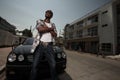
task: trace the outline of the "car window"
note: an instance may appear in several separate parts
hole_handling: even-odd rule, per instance
[[[24,45],[32,45],[33,44],[34,38],[29,38],[25,40],[23,44]]]

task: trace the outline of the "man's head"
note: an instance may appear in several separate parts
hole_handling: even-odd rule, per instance
[[[48,18],[52,18],[53,16],[53,12],[51,10],[47,10],[45,13],[45,17]]]

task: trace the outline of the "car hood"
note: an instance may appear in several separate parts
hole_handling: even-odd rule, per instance
[[[19,54],[31,54],[31,51],[32,45],[19,45],[21,46],[17,46],[14,50],[14,53]]]
[[[17,46],[16,48],[14,48],[13,52],[17,54],[33,54],[31,53],[32,45],[21,45]],[[53,47],[55,53],[57,53],[55,54],[60,53],[64,51],[60,48],[56,46]]]

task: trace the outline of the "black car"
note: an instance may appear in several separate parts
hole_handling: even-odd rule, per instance
[[[31,53],[31,49],[34,39],[35,38],[28,38],[22,43],[24,44],[21,44],[14,48],[12,50],[7,57],[6,68],[6,80],[28,80],[28,79],[30,75],[31,68],[33,61],[34,53]],[[66,55],[64,51],[61,47],[57,46],[53,46],[55,56],[56,64],[56,69],[58,73],[64,71],[64,70],[66,67]],[[49,66],[47,61],[44,55],[43,55],[42,59],[41,59],[38,67],[39,67],[38,75],[39,77],[43,77],[43,75],[48,76],[50,73]]]

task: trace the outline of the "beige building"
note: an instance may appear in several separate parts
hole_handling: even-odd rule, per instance
[[[87,14],[81,18],[78,19],[69,24],[66,25],[64,31],[64,36],[65,48],[75,50],[79,50],[84,52],[97,53],[113,54],[119,54],[120,52],[120,1],[118,0],[114,0],[97,9],[88,14]]]

